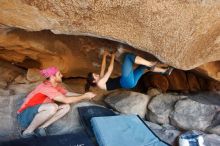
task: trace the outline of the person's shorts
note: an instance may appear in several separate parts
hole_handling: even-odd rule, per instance
[[[17,118],[18,122],[22,128],[27,128],[30,124],[35,116],[38,112],[38,110],[41,105],[40,104],[32,107],[30,107],[28,108],[23,111],[17,115]]]

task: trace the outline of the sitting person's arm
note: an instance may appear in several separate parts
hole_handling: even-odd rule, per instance
[[[53,100],[63,103],[66,103],[67,104],[79,102],[79,101],[87,99],[91,99],[96,96],[95,94],[91,92],[87,92],[87,93],[80,95],[67,97],[63,95],[62,97],[62,95],[54,97]]]
[[[44,86],[45,87],[41,89],[40,93],[41,93],[47,96],[51,99],[55,101],[57,101],[63,103],[67,103],[67,104],[71,103],[75,103],[85,99],[92,99],[95,95],[94,93],[90,92],[89,92],[82,94],[78,94],[73,92],[69,93],[68,92],[66,89],[61,86],[57,87],[58,89],[58,90],[54,88],[49,86],[50,87]],[[67,96],[66,94],[72,94],[71,96]]]
[[[68,92],[64,95],[68,97],[71,96],[78,96],[83,95],[78,93],[68,91]]]

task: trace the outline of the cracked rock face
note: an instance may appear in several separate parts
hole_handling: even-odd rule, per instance
[[[170,117],[172,125],[185,129],[190,130],[194,129],[203,131],[209,126],[210,126],[215,115],[219,110],[219,106],[209,105],[199,103],[189,99],[184,99],[186,100],[179,100],[175,105],[174,111],[173,112]],[[186,108],[186,107],[190,107],[191,108]]]
[[[117,92],[118,91],[114,92],[113,93],[106,96],[105,101],[109,106],[118,111],[124,114],[134,114],[138,115],[142,118],[144,118],[145,114],[147,111],[147,109],[146,108],[150,100],[150,97],[146,95],[140,93],[125,91],[121,91]]]
[[[97,72],[99,71],[101,62],[100,49],[105,47],[107,48],[114,47],[116,43],[111,43],[107,40],[102,40],[95,38],[88,37],[82,36],[81,37],[75,36],[59,35],[55,35],[48,31],[34,32],[28,32],[18,29],[7,31],[3,29],[0,33],[0,58],[11,62],[16,65],[26,68],[45,68],[51,66],[57,66],[61,70],[65,77],[74,76],[86,76],[89,71]],[[116,63],[116,68],[115,72],[117,72],[117,68],[120,69],[119,64]]]
[[[81,0],[73,1],[68,0],[60,2],[47,0],[13,0],[9,1],[0,1],[0,27],[7,30],[13,27],[21,28],[30,31],[50,30],[54,33],[58,34],[81,35],[93,36],[110,39],[129,44],[136,48],[153,54],[160,60],[174,67],[185,70],[191,69],[207,63],[220,60],[220,14],[220,5],[219,1],[214,1],[210,0],[204,1],[154,1],[134,0],[130,1],[126,0],[106,1],[108,0],[82,1]],[[202,67],[202,72],[207,75],[211,76],[215,79],[219,80],[219,62],[215,63],[218,69],[206,70],[211,67]],[[64,49],[66,46],[59,41],[55,43],[60,46],[60,50]],[[55,56],[52,61],[61,62]],[[38,48],[42,48],[40,44],[36,44]],[[16,59],[20,59],[23,57],[18,55]],[[49,51],[55,51],[52,46]],[[43,59],[46,60],[48,56],[44,56]],[[62,68],[67,72],[68,68]],[[57,51],[59,54],[59,49],[55,49]],[[13,54],[9,51],[9,55]],[[67,49],[67,54],[69,54]]]

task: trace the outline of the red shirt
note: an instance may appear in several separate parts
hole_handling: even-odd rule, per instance
[[[67,92],[67,91],[63,86],[59,85],[55,87],[52,86],[51,82],[47,81],[45,81],[36,87],[26,98],[24,102],[20,108],[17,112],[18,114],[25,110],[26,108],[34,106],[40,104],[46,103],[50,103],[54,102],[53,99],[54,97],[59,96],[65,95]]]

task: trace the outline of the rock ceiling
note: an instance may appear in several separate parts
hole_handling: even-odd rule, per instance
[[[165,1],[129,0],[117,0],[113,1],[103,0],[78,0],[74,1],[68,0],[63,1],[47,0],[4,0],[0,2],[0,19],[1,29],[5,30],[1,32],[0,40],[1,52],[1,56],[7,55],[7,57],[14,56],[14,61],[24,61],[24,54],[32,54],[27,56],[42,63],[43,61],[48,60],[48,54],[55,53],[51,57],[54,63],[60,64],[60,61],[55,54],[67,54],[67,57],[60,60],[70,61],[71,53],[67,53],[69,49],[64,49],[68,45],[57,39],[53,39],[55,46],[59,46],[57,50],[53,50],[53,46],[49,46],[50,39],[39,42],[37,36],[33,37],[31,40],[22,42],[21,32],[7,31],[13,28],[20,28],[29,31],[51,30],[54,34],[83,35],[109,39],[128,44],[136,49],[151,53],[163,62],[182,70],[187,70],[196,68],[200,71],[220,81],[220,69],[219,65],[220,55],[220,2],[216,0],[207,0],[203,1],[191,0]],[[75,56],[74,59],[81,62],[81,66],[89,66],[90,60],[85,60],[83,56]],[[19,52],[24,51],[18,55],[13,55],[16,51]],[[46,49],[47,53],[39,55],[39,52],[45,52]],[[85,68],[77,69],[78,73]],[[64,65],[63,70],[68,71]],[[46,66],[50,64],[45,63],[42,65]],[[44,38],[41,34],[39,37]],[[63,52],[60,50],[66,50]],[[37,52],[32,50],[38,50]]]

